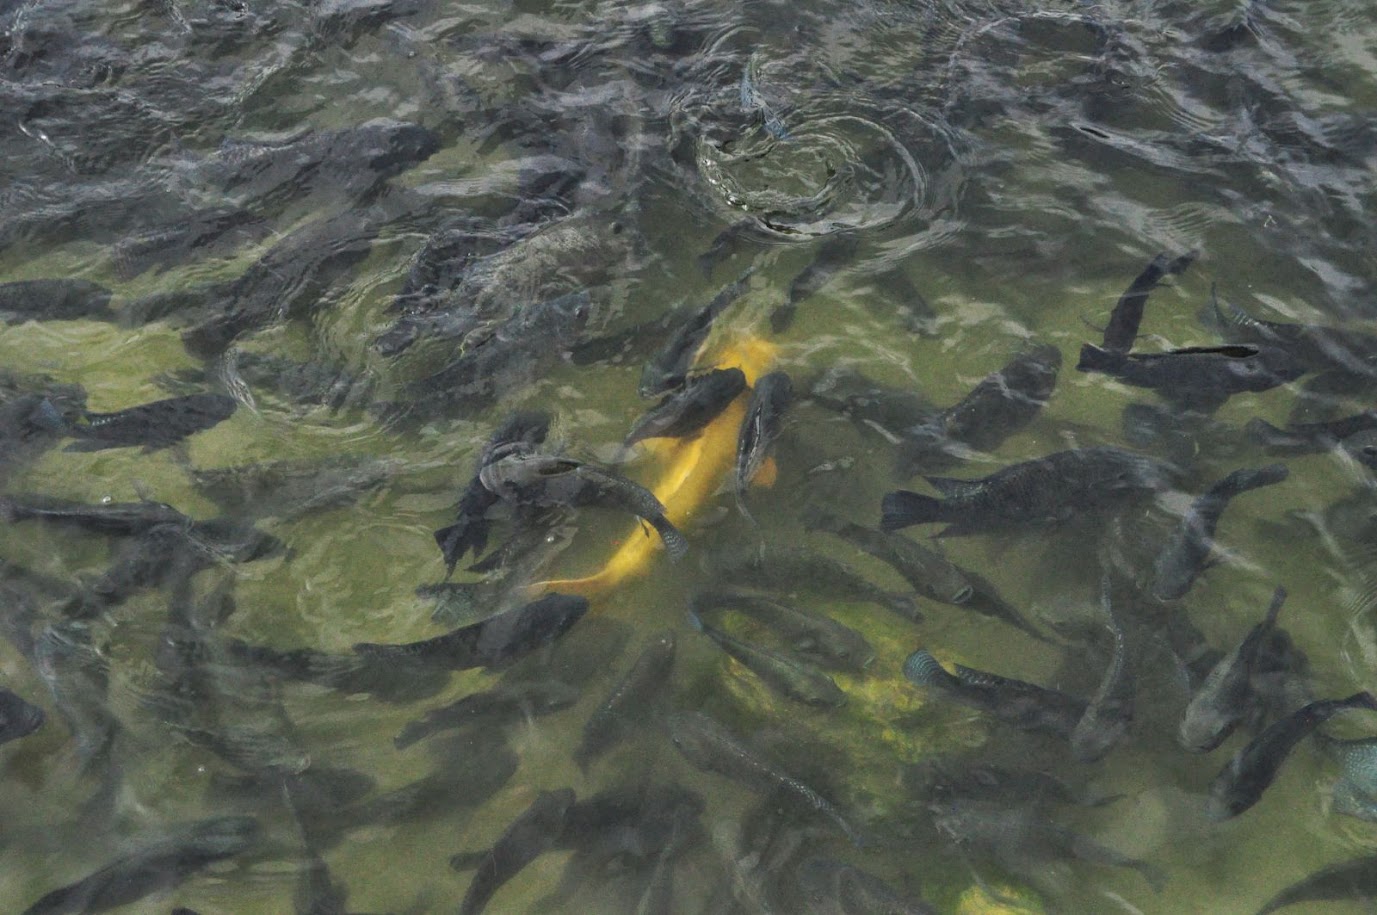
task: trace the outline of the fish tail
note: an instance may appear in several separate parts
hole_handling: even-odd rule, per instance
[[[1284,481],[1289,475],[1289,470],[1285,464],[1276,463],[1260,468],[1246,468],[1233,471],[1218,485],[1229,497]]]
[[[935,498],[905,490],[897,490],[884,495],[882,502],[882,511],[880,527],[883,531],[893,531],[912,525],[942,520],[941,503]]]
[[[687,554],[689,547],[688,541],[680,531],[662,514],[654,518],[646,519],[655,529],[659,535],[671,560],[677,562]]]
[[[1123,366],[1126,357],[1124,353],[1111,352],[1091,344],[1082,344],[1076,370],[1083,372],[1114,372]]]
[[[936,658],[924,649],[919,649],[911,654],[903,664],[903,675],[914,685],[945,688],[950,688],[959,684],[957,678],[940,665]]]

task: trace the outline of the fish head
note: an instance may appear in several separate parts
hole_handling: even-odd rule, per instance
[[[1365,430],[1342,440],[1341,447],[1343,451],[1355,460],[1372,469],[1377,469],[1377,430]]]
[[[1264,391],[1299,378],[1306,370],[1305,365],[1287,350],[1271,346],[1239,346],[1220,347],[1219,352],[1229,357],[1228,371],[1244,390],[1255,391]]]

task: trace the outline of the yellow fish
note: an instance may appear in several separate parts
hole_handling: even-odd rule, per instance
[[[682,527],[718,488],[723,478],[734,470],[736,444],[740,426],[745,415],[747,395],[742,394],[692,439],[652,439],[643,442],[664,469],[651,489],[664,506],[667,519],[677,527]],[[636,529],[598,572],[585,578],[542,581],[528,587],[533,595],[549,590],[594,597],[606,594],[628,579],[647,573],[653,554],[663,548],[658,538],[649,538]],[[717,368],[740,367],[750,386],[769,369],[777,350],[773,343],[749,336],[728,344],[709,362]],[[774,462],[768,462],[754,482],[767,486],[774,481]]]

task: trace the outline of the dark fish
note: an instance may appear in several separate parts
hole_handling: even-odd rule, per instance
[[[829,801],[800,781],[780,771],[752,750],[717,721],[699,712],[680,712],[669,717],[670,738],[683,756],[698,769],[719,774],[761,791],[783,790],[805,802],[809,807],[830,819],[859,847],[864,844],[861,836]]]
[[[460,907],[460,915],[476,915],[483,910],[497,890],[543,853],[556,846],[564,829],[565,819],[575,799],[574,791],[566,788],[551,792],[541,792],[531,806],[513,821],[478,863],[476,872]]]
[[[1377,410],[1369,410],[1362,413],[1332,421],[1302,424],[1278,428],[1260,419],[1254,419],[1247,424],[1245,431],[1251,440],[1265,447],[1271,454],[1296,455],[1318,453],[1334,449],[1347,439],[1361,432],[1377,430]]]
[[[1253,318],[1235,305],[1220,302],[1213,285],[1211,291],[1211,306],[1226,338],[1238,342],[1282,349],[1310,370],[1320,372],[1336,371],[1351,376],[1371,376],[1377,373],[1377,336],[1343,328],[1320,325],[1266,322]]]
[[[785,639],[793,651],[812,657],[820,663],[837,669],[858,673],[868,667],[875,657],[874,649],[861,633],[826,616],[783,603],[761,595],[738,591],[706,591],[695,595],[690,602],[691,608],[700,615],[707,610],[725,609],[744,614],[762,623]]]
[[[550,713],[570,707],[581,696],[577,689],[559,681],[501,684],[490,689],[468,695],[457,701],[430,711],[423,717],[406,725],[393,740],[396,749],[402,749],[443,730],[460,728],[471,723],[480,723],[491,726],[507,719],[527,718]]]
[[[939,536],[961,535],[1013,527],[1041,526],[1063,522],[1081,513],[1112,507],[1169,487],[1172,473],[1170,466],[1136,453],[1110,447],[1096,447],[1063,451],[1010,466],[975,481],[930,476],[928,480],[945,498],[939,499],[903,490],[887,493],[882,502],[881,530],[890,531],[920,523],[945,522],[949,525]]]
[[[791,378],[781,370],[767,374],[756,380],[738,436],[735,473],[735,484],[738,503],[743,500],[747,486],[763,465],[774,442],[782,430],[784,415],[793,401],[793,388]]]
[[[176,886],[197,871],[214,862],[237,855],[253,847],[258,841],[260,828],[253,817],[225,816],[192,823],[142,846],[77,882],[47,894],[25,910],[24,915],[55,915],[102,912],[132,903],[156,892]]]
[[[1215,547],[1214,536],[1217,525],[1224,511],[1234,497],[1245,492],[1284,481],[1290,473],[1284,464],[1274,464],[1261,468],[1236,470],[1213,485],[1194,501],[1154,563],[1154,578],[1151,590],[1154,597],[1163,601],[1179,599],[1189,591],[1197,576],[1210,567],[1210,559]]]
[[[25,737],[37,730],[46,721],[46,716],[42,709],[28,702],[9,689],[0,688],[0,744]]]
[[[1253,683],[1260,655],[1274,630],[1277,618],[1286,598],[1286,590],[1278,586],[1262,622],[1252,627],[1240,643],[1213,666],[1186,708],[1179,729],[1180,744],[1192,752],[1208,752],[1220,745],[1241,721],[1251,713],[1257,702]]]
[[[963,400],[926,421],[903,430],[899,447],[898,470],[906,478],[923,468],[938,468],[954,463],[961,447],[992,452],[1009,437],[1027,426],[1040,412],[1052,395],[1062,361],[1060,350],[1052,345],[1040,345],[1018,355],[1000,370],[984,378]]]
[[[1270,726],[1235,754],[1217,775],[1211,785],[1206,811],[1211,818],[1221,820],[1236,816],[1257,803],[1294,747],[1317,727],[1339,712],[1361,708],[1377,710],[1377,701],[1369,692],[1361,692],[1340,700],[1321,700],[1308,704]]]
[[[224,291],[226,300],[219,313],[184,331],[181,338],[189,353],[206,358],[219,356],[242,334],[266,327],[295,315],[309,314],[326,301],[329,288],[369,254],[377,229],[372,220],[351,210],[331,217],[320,218],[287,234]]]
[[[311,513],[352,504],[367,492],[382,486],[396,475],[399,466],[394,462],[351,455],[339,455],[319,461],[278,460],[221,468],[189,469],[189,475],[200,493],[216,503],[225,513],[240,517],[272,517],[290,521]]]
[[[826,285],[836,273],[851,264],[859,247],[859,236],[854,233],[830,235],[819,245],[810,264],[791,281],[786,300],[770,314],[770,323],[773,333],[783,333],[791,327],[798,305]]]
[[[761,94],[756,82],[759,71],[759,56],[753,53],[743,70],[739,91],[740,101],[743,112],[750,114],[759,113],[766,131],[775,138],[781,140],[790,140],[791,136],[781,120]]]
[[[191,262],[195,256],[224,256],[246,246],[260,242],[272,232],[269,222],[254,212],[237,207],[215,207],[193,211],[173,225],[137,231],[114,244],[111,254],[116,269],[122,279],[132,279],[154,267],[164,270]]]
[[[812,384],[810,395],[815,403],[846,416],[859,426],[877,431],[893,444],[899,442],[905,430],[932,422],[941,412],[917,392],[880,385],[858,372],[845,369],[832,369]]]
[[[630,512],[650,524],[658,533],[671,559],[678,560],[688,551],[687,539],[667,520],[664,507],[649,490],[611,471],[569,458],[533,452],[525,443],[514,443],[497,448],[480,470],[479,477],[485,488],[503,498],[519,503],[571,505],[602,505]]]
[[[45,496],[12,495],[0,497],[0,517],[10,523],[33,520],[76,527],[90,532],[115,536],[135,536],[163,524],[191,525],[191,519],[167,504],[148,500],[130,503],[85,503]]]
[[[1088,703],[1074,696],[1026,682],[956,665],[954,674],[946,671],[927,650],[919,649],[907,658],[903,667],[904,676],[915,685],[939,690],[957,702],[986,711],[1005,723],[1020,729],[1047,733],[1069,740],[1086,711]]]
[[[983,850],[1003,868],[1037,882],[1044,879],[1066,859],[1075,859],[1106,866],[1127,867],[1139,872],[1156,893],[1165,885],[1166,875],[1149,863],[1128,857],[1067,828],[1043,818],[1035,811],[1022,805],[1010,808],[1001,804],[957,798],[933,804],[936,826],[960,845]]]
[[[0,322],[18,323],[28,320],[74,320],[86,318],[111,322],[117,316],[108,308],[112,293],[109,289],[89,281],[76,279],[41,279],[0,283]]]
[[[859,575],[843,564],[815,551],[793,548],[764,546],[742,554],[725,554],[717,563],[716,571],[720,580],[749,587],[764,587],[787,593],[802,591],[817,599],[828,598],[871,602],[914,622],[921,622],[923,618],[909,595],[885,591]]]
[[[807,915],[936,915],[937,910],[924,901],[906,899],[881,879],[852,865],[829,858],[809,857],[800,862],[795,873]]]
[[[1134,280],[1118,301],[1105,328],[1102,344],[1103,350],[1113,353],[1129,353],[1137,337],[1145,305],[1149,295],[1163,279],[1170,275],[1180,275],[1198,258],[1198,250],[1192,250],[1172,259],[1164,252],[1158,254]]]
[[[625,737],[644,721],[646,713],[669,682],[675,658],[676,644],[673,632],[666,630],[654,638],[590,716],[583,728],[579,744],[572,757],[582,770]]]
[[[753,217],[747,217],[729,225],[715,236],[704,253],[698,256],[697,263],[705,277],[710,277],[720,263],[737,255],[750,241],[760,245],[766,242],[768,234],[762,227],[760,221]]]
[[[76,752],[83,769],[92,770],[109,764],[113,743],[120,726],[108,705],[109,661],[93,646],[90,625],[80,621],[62,621],[48,626],[36,640],[34,648],[34,663],[36,671],[47,687],[59,713],[76,740]]]
[[[694,435],[719,415],[746,387],[745,375],[739,368],[716,369],[688,379],[682,389],[672,394],[643,415],[633,424],[624,444],[629,445],[646,439],[667,437],[682,438]]]
[[[1370,904],[1377,896],[1377,855],[1368,855],[1323,868],[1282,890],[1258,910],[1257,915],[1266,915],[1302,902],[1355,901]]]
[[[754,271],[752,266],[734,282],[723,289],[706,305],[692,314],[674,330],[664,345],[647,363],[642,372],[638,390],[642,397],[654,397],[682,386],[687,379],[690,367],[707,336],[716,317],[727,307],[741,297],[749,287],[749,281]]]
[[[783,696],[813,707],[836,708],[846,703],[846,695],[830,677],[803,664],[769,650],[752,645],[704,623],[696,613],[690,611],[688,618],[692,627],[712,640],[728,654],[754,673],[770,688]]]
[[[452,574],[457,562],[470,550],[475,558],[485,551],[490,530],[490,522],[486,515],[501,499],[484,485],[480,477],[481,470],[501,446],[519,442],[533,447],[544,442],[549,429],[550,419],[548,414],[536,410],[512,414],[494,432],[480,454],[474,474],[460,498],[455,523],[434,532],[435,541],[440,548],[446,565],[447,575]]]
[[[1004,803],[1008,805],[1022,804],[1041,805],[1049,803],[1096,807],[1118,800],[1121,796],[1101,796],[1074,789],[1062,781],[1044,772],[980,764],[967,757],[958,757],[952,760],[934,759],[907,768],[903,777],[904,787],[925,798],[958,797]]]
[[[55,430],[80,440],[67,446],[66,451],[82,452],[141,445],[147,452],[171,446],[196,433],[213,427],[231,416],[237,407],[235,399],[219,394],[203,393],[165,399],[110,413],[84,412],[85,423],[67,422],[49,403],[40,408],[45,419]]]
[[[1071,734],[1071,751],[1079,761],[1088,763],[1100,760],[1121,740],[1133,720],[1136,688],[1134,665],[1124,628],[1111,599],[1109,579],[1107,575],[1102,582],[1101,604],[1113,637],[1113,651],[1111,659],[1098,688]]]
[[[557,639],[582,618],[589,606],[587,600],[577,596],[548,594],[535,601],[434,638],[407,644],[357,643],[354,647],[355,652],[371,659],[438,667],[449,670],[506,666],[520,656]]]
[[[805,518],[805,526],[811,530],[819,530],[834,534],[858,549],[893,567],[919,594],[942,603],[960,606],[969,601],[975,590],[969,576],[940,553],[899,535],[866,528],[821,511],[810,511]]]
[[[1104,373],[1128,385],[1153,389],[1166,400],[1181,409],[1212,412],[1234,394],[1246,392],[1263,392],[1299,378],[1308,369],[1286,350],[1272,346],[1244,344],[1176,349],[1161,353],[1111,353],[1089,344],[1083,344],[1077,371]]]

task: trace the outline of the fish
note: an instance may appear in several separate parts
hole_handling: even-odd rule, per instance
[[[192,522],[190,518],[168,504],[149,500],[127,503],[86,503],[46,496],[17,494],[0,497],[0,518],[9,523],[37,520],[74,527],[90,532],[115,536],[136,536],[160,525],[171,524],[189,527]]]
[[[716,562],[715,572],[719,580],[748,587],[763,587],[791,593],[806,589],[810,597],[863,601],[876,604],[912,622],[921,622],[923,618],[910,595],[886,591],[862,577],[845,565],[815,551],[800,548],[767,546],[744,553],[725,554]]]
[[[1310,370],[1318,372],[1337,372],[1351,376],[1372,376],[1377,374],[1377,336],[1345,328],[1311,324],[1266,322],[1254,318],[1232,303],[1221,302],[1212,283],[1210,306],[1225,338],[1237,342],[1282,349]]]
[[[190,212],[175,224],[135,232],[118,241],[111,250],[111,258],[121,279],[130,280],[153,268],[165,270],[189,263],[197,256],[226,256],[243,247],[263,241],[271,232],[270,222],[258,214],[239,207],[211,207]]]
[[[1000,867],[1034,881],[1045,881],[1055,867],[1068,858],[1106,866],[1127,867],[1137,871],[1155,892],[1161,893],[1166,881],[1166,875],[1152,864],[1126,856],[1083,835],[1042,817],[1036,811],[1021,805],[1011,808],[1000,803],[954,798],[932,804],[938,829],[952,838],[958,845],[982,850],[993,857]]]
[[[783,637],[794,652],[808,656],[821,665],[848,672],[859,673],[867,668],[875,659],[875,650],[861,633],[825,615],[811,612],[762,595],[740,591],[704,591],[694,595],[690,602],[691,609],[700,616],[708,610],[724,609],[734,611],[755,619]]]
[[[774,371],[761,376],[754,385],[737,440],[735,472],[735,490],[738,504],[743,505],[747,487],[760,471],[768,457],[771,448],[782,430],[784,416],[793,402],[793,387],[791,378],[782,371]]]
[[[672,673],[676,652],[676,640],[673,631],[665,630],[653,638],[585,722],[578,745],[573,752],[574,761],[583,772],[598,758],[624,739],[645,719],[647,713],[668,684]]]
[[[1039,804],[1050,803],[1097,807],[1121,799],[1122,795],[1102,796],[1074,789],[1062,781],[1044,772],[980,764],[967,757],[958,757],[950,760],[932,759],[906,768],[903,777],[904,788],[928,799],[953,796],[1011,804]]]
[[[1377,710],[1377,699],[1369,692],[1360,692],[1343,699],[1320,700],[1308,704],[1272,724],[1240,750],[1220,771],[1211,783],[1206,809],[1207,815],[1216,820],[1224,820],[1245,812],[1259,801],[1293,748],[1317,727],[1338,713],[1354,709]]]
[[[157,838],[142,843],[129,853],[78,881],[48,893],[24,910],[24,915],[58,915],[106,911],[132,903],[156,892],[176,886],[196,872],[215,862],[241,854],[258,844],[261,829],[256,819],[244,816],[221,816],[178,827]]]
[[[801,860],[795,870],[795,878],[808,915],[936,915],[937,909],[923,901],[905,898],[881,879],[853,865],[829,858],[814,856]]]
[[[1219,746],[1252,711],[1257,701],[1253,681],[1258,668],[1259,657],[1270,638],[1287,595],[1285,588],[1277,587],[1262,621],[1251,628],[1242,641],[1212,667],[1185,710],[1178,732],[1179,742],[1188,750],[1199,753],[1208,752]]]
[[[778,334],[786,332],[792,325],[799,304],[825,286],[837,272],[851,264],[860,246],[859,236],[855,233],[829,235],[816,249],[813,259],[804,269],[791,280],[785,301],[770,314],[770,325],[772,332]]]
[[[41,708],[27,701],[9,689],[0,688],[0,744],[23,738],[38,730],[46,722],[46,715]]]
[[[21,323],[27,320],[67,320],[90,319],[113,322],[117,316],[109,307],[112,294],[110,289],[94,282],[78,279],[38,279],[0,283],[0,321],[7,323]]]
[[[511,823],[478,863],[474,877],[460,905],[460,915],[476,915],[484,909],[493,896],[502,886],[543,853],[555,847],[564,829],[566,817],[575,800],[575,791],[566,788],[555,791],[542,791],[530,806]]]
[[[1215,549],[1214,535],[1219,520],[1233,498],[1245,492],[1283,482],[1289,475],[1289,469],[1283,464],[1278,463],[1259,468],[1247,468],[1236,470],[1214,484],[1194,501],[1155,560],[1151,593],[1158,601],[1178,600],[1189,591],[1196,578],[1212,565],[1210,558]]]
[[[688,617],[690,626],[707,637],[758,677],[774,692],[809,706],[824,708],[837,708],[846,703],[846,695],[831,678],[821,672],[772,651],[753,645],[706,624],[697,613],[690,611]]]
[[[533,447],[542,444],[548,434],[551,419],[548,414],[540,411],[522,411],[511,415],[494,431],[480,454],[475,471],[459,500],[455,522],[434,532],[434,538],[442,553],[448,577],[459,561],[470,550],[476,559],[486,548],[491,525],[486,515],[500,501],[500,497],[485,486],[480,477],[481,469],[501,446],[519,442]]]
[[[743,70],[739,90],[740,102],[743,112],[750,114],[759,113],[767,132],[773,137],[780,140],[788,140],[792,138],[787,129],[773,109],[763,98],[757,86],[760,64],[759,52],[752,54]]]
[[[378,230],[375,218],[351,210],[332,216],[319,218],[288,233],[223,291],[224,303],[218,313],[185,330],[180,337],[189,354],[208,360],[220,356],[243,334],[262,329],[296,315],[309,314],[327,300],[327,290],[369,254]]]
[[[745,374],[737,367],[717,369],[688,379],[683,388],[672,394],[636,420],[623,443],[627,446],[651,438],[684,438],[696,434],[715,418],[746,389]]]
[[[1360,433],[1377,430],[1377,410],[1368,410],[1358,414],[1331,421],[1290,425],[1285,428],[1279,428],[1261,419],[1253,419],[1245,427],[1245,434],[1253,441],[1267,449],[1271,454],[1296,455],[1320,453],[1339,447],[1348,439]]]
[[[76,753],[83,772],[108,767],[114,742],[122,726],[108,705],[109,660],[93,645],[91,627],[86,621],[64,620],[47,625],[34,643],[34,667],[48,690],[59,713],[76,740]]]
[[[1341,773],[1332,790],[1332,808],[1334,812],[1370,821],[1377,821],[1377,738],[1335,739],[1318,730],[1314,734],[1314,739],[1326,756],[1338,764]]]
[[[89,452],[121,447],[142,446],[147,453],[172,446],[197,433],[212,428],[232,416],[238,405],[233,398],[220,394],[202,393],[164,399],[110,413],[84,412],[85,422],[69,422],[47,403],[41,408],[46,422],[50,422],[54,430],[79,440],[63,449],[69,452]]]
[[[1128,385],[1151,389],[1177,408],[1207,413],[1215,411],[1234,394],[1246,392],[1264,392],[1300,378],[1308,368],[1287,351],[1278,347],[1254,344],[1235,344],[1175,349],[1160,353],[1112,353],[1090,344],[1083,344],[1077,371],[1106,374]]]
[[[903,674],[913,685],[937,689],[955,701],[984,711],[1018,729],[1049,734],[1069,740],[1089,706],[1085,700],[1056,690],[954,664],[955,673],[950,673],[927,651],[921,648],[909,655],[903,666]]]
[[[781,790],[802,800],[808,807],[829,819],[858,847],[866,844],[862,834],[849,823],[831,802],[802,782],[779,770],[749,747],[720,723],[702,712],[678,712],[670,716],[668,724],[671,741],[687,761],[700,770],[719,774],[759,791]]]
[[[391,480],[400,468],[396,462],[343,454],[317,461],[284,459],[218,468],[188,468],[188,474],[199,492],[214,502],[227,514],[242,517],[270,517],[289,521],[316,512],[348,505]]]
[[[861,428],[878,432],[891,443],[900,443],[906,430],[934,422],[941,411],[915,391],[881,385],[859,372],[843,368],[833,368],[822,375],[811,385],[810,396],[814,403],[845,416]]]
[[[405,644],[356,643],[353,648],[356,653],[371,659],[439,667],[448,670],[460,670],[478,667],[500,668],[508,665],[522,655],[558,639],[582,618],[589,606],[585,598],[552,593],[474,624],[457,628],[441,636]]]
[[[1377,855],[1365,855],[1322,868],[1280,891],[1259,909],[1255,915],[1266,915],[1302,902],[1352,901],[1370,903],[1377,898]]]
[[[505,720],[525,718],[552,713],[572,706],[580,697],[580,691],[565,683],[556,680],[544,682],[501,684],[490,689],[470,694],[450,704],[433,709],[421,718],[407,724],[392,740],[396,749],[403,749],[442,730],[459,728],[472,723],[479,723],[490,726],[501,723]]]
[[[942,500],[900,489],[883,496],[880,530],[893,531],[916,524],[944,522],[949,525],[937,536],[955,536],[1003,529],[1046,526],[1069,520],[1078,514],[1109,508],[1169,488],[1174,468],[1147,456],[1111,447],[1095,447],[1063,451],[1009,466],[976,481],[928,476],[928,481],[944,496]]]
[[[1168,276],[1183,274],[1199,255],[1199,250],[1192,250],[1173,258],[1165,252],[1159,253],[1133,281],[1117,302],[1104,331],[1102,345],[1104,351],[1112,353],[1129,353],[1138,335],[1138,331],[1149,294]]]
[[[596,504],[628,511],[651,525],[659,535],[671,560],[678,560],[688,552],[688,542],[666,516],[663,504],[649,490],[609,470],[570,458],[535,452],[522,441],[497,447],[479,472],[480,481],[490,491],[505,499],[519,503],[578,505]]]
[[[896,469],[904,479],[923,469],[938,469],[956,463],[962,447],[988,452],[996,449],[1010,436],[1025,428],[1041,411],[1052,396],[1062,362],[1061,352],[1057,347],[1044,344],[1019,353],[1004,367],[982,379],[970,393],[957,404],[920,423],[901,430]]]
[[[684,385],[693,361],[706,339],[714,321],[726,308],[740,298],[747,290],[755,268],[752,266],[733,282],[717,293],[709,303],[691,314],[674,330],[664,344],[644,366],[638,388],[641,397],[651,397],[666,393]]]
[[[1071,734],[1071,752],[1081,762],[1090,763],[1099,761],[1123,738],[1132,722],[1134,715],[1136,684],[1134,665],[1124,628],[1111,598],[1109,577],[1105,575],[1101,589],[1101,608],[1106,615],[1113,638],[1113,653],[1099,686]]]

